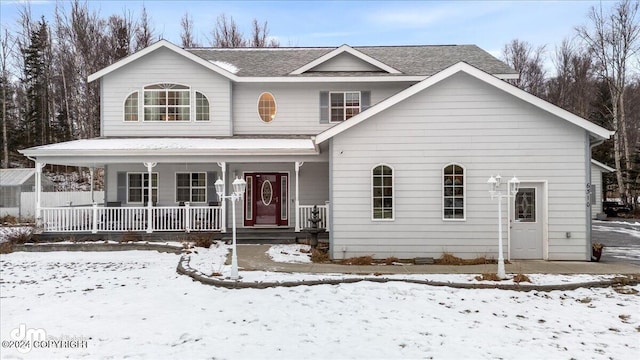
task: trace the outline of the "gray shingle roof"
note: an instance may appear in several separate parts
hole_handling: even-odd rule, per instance
[[[427,76],[432,75],[456,63],[463,61],[486,72],[493,74],[514,74],[514,70],[485,51],[474,45],[436,45],[434,46],[378,46],[352,47],[355,49],[401,72],[399,75],[410,75]],[[302,75],[287,75],[295,70],[336,49],[335,47],[324,47],[322,48],[240,48],[232,49],[210,48],[185,49],[191,53],[209,61],[217,61],[229,63],[238,68],[237,76],[244,77],[302,76],[371,75],[371,73],[306,73]],[[387,73],[374,73],[380,75]]]

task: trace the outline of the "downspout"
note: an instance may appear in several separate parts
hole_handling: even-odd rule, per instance
[[[591,174],[591,156],[593,148],[600,145],[604,143],[605,139],[600,140],[595,142],[596,143],[591,143],[591,140],[589,132],[586,132],[587,143],[590,145],[587,148],[587,153],[585,157],[586,161],[585,160],[586,184],[587,188],[586,195],[586,240],[586,245],[587,259],[590,260],[592,252],[591,250],[592,246],[592,239],[591,234],[592,228],[591,205],[591,191],[593,191],[591,181],[592,183]]]

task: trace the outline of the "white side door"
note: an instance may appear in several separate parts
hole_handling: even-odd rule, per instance
[[[512,259],[543,259],[543,222],[542,216],[544,203],[542,197],[542,184],[538,183],[530,183],[522,182],[519,191],[513,199],[512,197],[510,227],[511,225],[511,235],[510,250]]]

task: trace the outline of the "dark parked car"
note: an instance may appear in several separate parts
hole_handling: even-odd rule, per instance
[[[624,205],[617,202],[605,201],[603,204],[603,210],[608,217],[624,217],[632,211],[632,207]]]

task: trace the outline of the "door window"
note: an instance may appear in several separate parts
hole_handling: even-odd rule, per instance
[[[521,188],[516,195],[515,200],[515,220],[521,222],[536,222],[536,199],[535,188]]]

